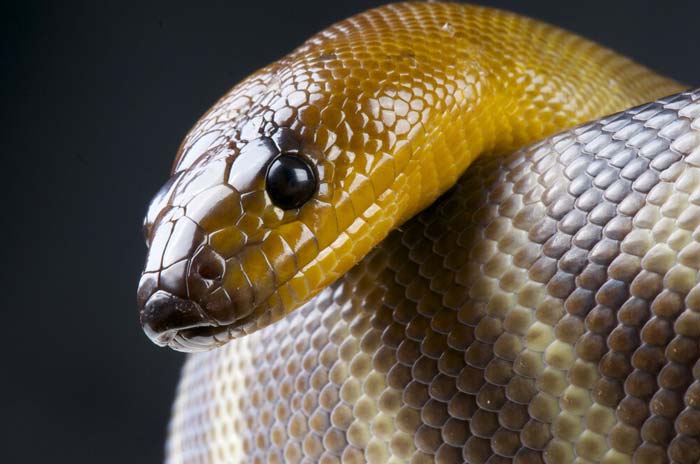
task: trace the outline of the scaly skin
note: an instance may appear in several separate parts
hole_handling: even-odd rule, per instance
[[[451,191],[391,235],[339,281],[283,320],[214,351],[190,356],[184,370],[170,427],[167,462],[337,462],[548,463],[697,463],[700,458],[700,282],[700,90],[568,132],[506,157],[477,160]]]
[[[624,462],[625,457],[665,455],[670,438],[644,438],[644,418],[614,415],[625,398],[619,374],[605,374],[608,365],[631,366],[633,334],[622,349],[604,343],[624,299],[619,295],[592,306],[607,277],[592,245],[567,261],[561,256],[575,248],[564,236],[526,246],[526,238],[543,214],[556,223],[575,210],[574,199],[554,201],[568,189],[561,172],[542,166],[541,179],[531,174],[512,184],[529,195],[496,206],[513,194],[488,181],[517,169],[497,157],[564,128],[681,90],[680,86],[608,50],[559,29],[505,12],[456,4],[420,3],[389,5],[355,16],[322,32],[285,57],[247,78],[221,99],[193,128],[180,149],[171,180],[153,201],[145,224],[150,253],[138,292],[145,330],[158,342],[186,352],[211,348],[264,328],[211,354],[192,358],[185,373],[170,443],[171,460],[288,459],[369,461],[437,459],[446,462],[514,458],[563,462],[578,458]],[[298,209],[283,211],[273,205],[265,189],[265,169],[279,152],[301,152],[312,164],[320,182],[314,197]],[[476,158],[490,167],[442,200],[455,209],[441,222],[426,213],[386,240],[387,235],[446,192]],[[645,367],[647,393],[632,396],[642,405],[657,389],[654,368]],[[666,413],[650,415],[656,433],[673,430]],[[491,210],[468,200],[480,192],[491,193]],[[611,256],[614,250],[599,233],[590,239]],[[586,258],[600,267],[583,283]],[[598,219],[573,215],[563,228]],[[515,219],[525,199],[539,206]],[[561,153],[554,157],[560,166],[575,162]],[[622,241],[629,228],[618,226],[614,240]],[[667,343],[658,328],[649,343]],[[494,244],[479,238],[493,240],[502,256],[492,263]],[[676,400],[682,383],[668,389]],[[466,238],[444,238],[447,229]],[[590,293],[588,301],[576,291],[579,286]]]
[[[504,12],[454,4],[418,4],[390,5],[353,17],[320,33],[287,56],[247,78],[228,93],[196,124],[184,142],[174,169],[179,175],[152,206],[147,225],[152,249],[139,293],[141,304],[157,289],[198,302],[208,320],[184,320],[181,325],[218,325],[178,333],[171,345],[184,348],[211,347],[214,333],[220,342],[267,325],[287,314],[349,270],[390,232],[449,188],[477,156],[505,153],[566,127],[680,90],[679,86],[610,51],[554,27]],[[274,154],[275,150],[257,147],[267,136],[285,149],[300,147],[318,171],[320,186],[317,195],[300,209],[286,212],[272,206],[264,188],[264,173],[255,162]],[[220,282],[203,282],[196,271],[201,264],[212,267],[225,260],[225,274]],[[188,265],[198,246],[208,240],[207,252]],[[177,324],[158,320],[154,331]]]

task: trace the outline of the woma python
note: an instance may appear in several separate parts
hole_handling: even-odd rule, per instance
[[[144,225],[149,251],[138,293],[143,328],[156,343],[183,351],[206,351],[189,356],[179,388],[167,446],[167,462],[399,462],[696,463],[700,452],[700,91],[690,91],[607,49],[549,25],[498,10],[448,3],[401,3],[370,10],[323,30],[286,56],[246,78],[221,98],[194,126],[180,148],[170,179],[153,200]]]

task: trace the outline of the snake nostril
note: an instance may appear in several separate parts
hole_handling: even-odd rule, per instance
[[[210,247],[208,246],[203,246],[198,250],[193,259],[192,264],[192,271],[194,275],[206,281],[220,281],[223,277],[225,269],[225,262],[222,256]]]
[[[223,275],[223,266],[217,261],[205,261],[207,262],[200,263],[198,267],[197,272],[203,279],[217,281],[221,279]]]

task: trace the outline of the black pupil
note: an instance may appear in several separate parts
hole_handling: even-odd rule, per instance
[[[266,189],[271,199],[276,206],[286,210],[298,208],[308,201],[313,195],[316,189],[316,181],[313,169],[308,162],[299,156],[288,154],[283,154],[274,160],[270,166],[267,173],[266,184]]]

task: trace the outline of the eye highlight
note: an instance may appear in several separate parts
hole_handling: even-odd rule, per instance
[[[266,190],[272,201],[278,207],[285,210],[298,209],[313,196],[317,188],[317,178],[313,168],[306,159],[298,155],[285,153],[273,160],[268,169],[266,176]]]

